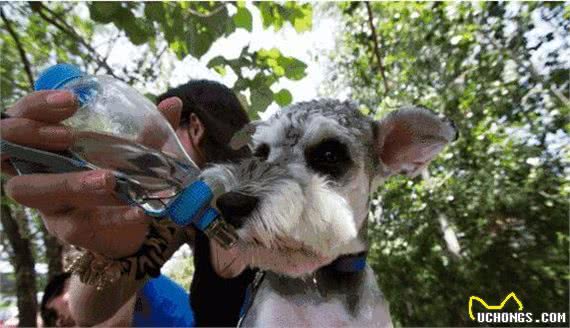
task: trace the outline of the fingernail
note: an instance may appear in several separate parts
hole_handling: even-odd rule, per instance
[[[105,172],[92,172],[82,178],[82,185],[92,190],[102,189],[107,185],[108,181],[108,174]]]
[[[39,129],[38,133],[40,137],[45,138],[50,142],[57,143],[70,143],[72,138],[71,137],[71,133],[68,129],[64,127],[54,126],[47,126]]]
[[[47,96],[46,98],[46,102],[51,105],[58,106],[70,106],[74,104],[75,100],[74,95],[69,92],[55,92],[57,93],[52,93]]]

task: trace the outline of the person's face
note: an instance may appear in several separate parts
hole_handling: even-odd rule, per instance
[[[46,308],[51,311],[55,312],[56,316],[56,321],[55,323],[56,327],[70,327],[75,326],[75,322],[72,317],[69,306],[69,295],[68,291],[69,285],[69,278],[65,283],[63,291],[60,295],[52,299],[46,304]]]

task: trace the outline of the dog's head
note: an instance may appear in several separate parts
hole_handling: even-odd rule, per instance
[[[425,109],[413,107],[398,110],[379,121],[366,117],[351,103],[332,100],[319,100],[296,104],[284,109],[266,121],[257,123],[251,132],[254,157],[235,165],[219,165],[206,170],[203,176],[221,182],[224,192],[215,203],[228,222],[236,227],[240,240],[239,249],[246,257],[249,265],[294,276],[308,273],[344,254],[367,250],[365,224],[368,212],[369,193],[376,189],[380,182],[391,175],[401,173],[413,176],[419,173],[448,143],[456,138],[457,133],[452,123]]]

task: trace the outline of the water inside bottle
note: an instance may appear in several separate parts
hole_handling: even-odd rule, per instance
[[[170,200],[190,182],[194,180],[199,173],[198,169],[193,167],[191,163],[186,163],[162,152],[142,145],[132,141],[114,136],[100,133],[80,131],[75,133],[73,146],[69,150],[80,159],[88,163],[95,169],[106,169],[114,171],[116,176],[127,181],[129,197],[144,209],[151,212],[159,212],[165,209]]]

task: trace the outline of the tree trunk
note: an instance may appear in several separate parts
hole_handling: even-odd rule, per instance
[[[48,266],[48,281],[53,277],[63,272],[63,263],[62,259],[63,247],[56,237],[51,236],[43,224],[41,226],[45,248],[46,253],[45,254]]]
[[[0,204],[0,221],[3,226],[3,230],[13,250],[13,256],[11,261],[15,271],[16,284],[17,304],[19,316],[19,326],[24,327],[37,327],[37,310],[35,261],[33,255],[30,240],[22,237],[18,224],[15,219],[9,206],[4,203]],[[27,222],[22,223],[27,225]]]

